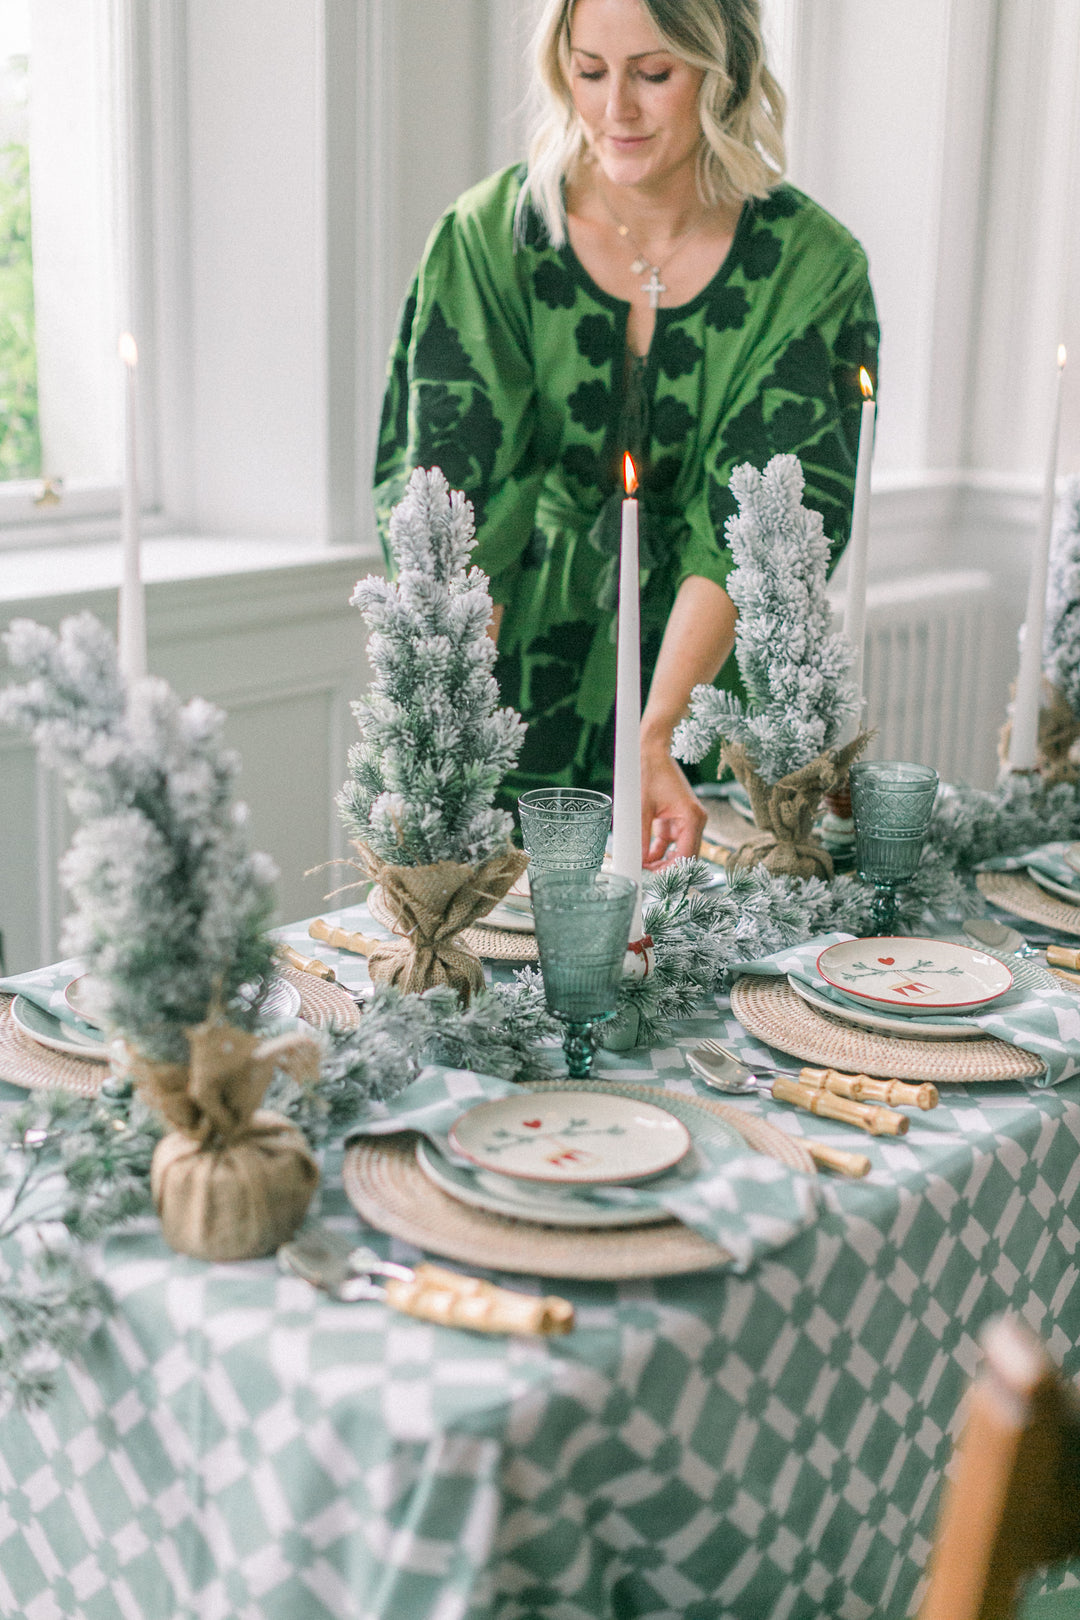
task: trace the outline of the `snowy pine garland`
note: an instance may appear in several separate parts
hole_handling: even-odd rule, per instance
[[[1059,503],[1051,544],[1043,665],[1045,675],[1062,694],[1074,714],[1080,719],[1080,474],[1067,481]]]
[[[739,612],[734,651],[747,693],[746,704],[733,694],[705,684],[694,688],[689,715],[676,730],[672,752],[689,762],[701,760],[718,739],[743,746],[757,773],[768,786],[815,759],[837,741],[843,723],[857,712],[855,688],[845,677],[854,656],[845,637],[831,631],[831,611],[826,591],[829,549],[820,514],[802,505],[804,475],[797,457],[779,454],[771,459],[762,474],[747,463],[735,469],[729,484],[741,510],[727,521],[726,533],[735,564],[726,586]]]
[[[246,808],[232,800],[239,759],[222,744],[223,713],[199,698],[183,705],[164,681],[148,677],[126,686],[118,671],[114,642],[99,622],[88,612],[63,621],[58,635],[28,620],[16,620],[4,637],[11,663],[30,678],[0,695],[0,718],[30,734],[44,763],[58,768],[66,779],[70,808],[80,824],[61,864],[61,876],[76,905],[65,923],[60,948],[85,962],[98,1016],[145,1056],[170,1062],[187,1059],[186,1026],[201,1022],[216,994],[240,1027],[253,1027],[272,968],[273,948],[264,931],[273,906],[274,863],[247,848]]]
[[[22,1106],[0,1116],[0,1190],[4,1193],[0,1234],[0,1392],[24,1405],[39,1405],[53,1394],[59,1361],[78,1352],[93,1314],[111,1309],[109,1295],[90,1273],[78,1247],[151,1210],[150,1159],[162,1132],[162,1122],[144,1106],[128,1081],[107,1081],[97,1099],[74,1097],[61,1092],[37,1092]],[[280,1072],[266,1094],[265,1106],[291,1117],[315,1148],[338,1143],[374,1100],[390,1097],[417,1077],[430,1061],[526,1081],[552,1072],[540,1042],[554,1031],[537,973],[526,970],[514,986],[492,986],[463,1011],[455,993],[444,986],[417,997],[378,987],[357,1029],[328,1035],[318,1083],[304,1088]]]
[[[513,827],[510,815],[493,807],[495,792],[518,756],[525,728],[515,710],[498,707],[498,689],[492,673],[497,648],[486,632],[492,610],[486,576],[468,563],[474,540],[472,508],[460,491],[450,492],[441,470],[414,470],[405,496],[390,518],[390,538],[397,573],[393,582],[371,576],[358,583],[351,602],[360,609],[371,631],[366,652],[375,676],[368,694],[352,705],[362,736],[349,752],[350,777],[338,799],[345,825],[383,861],[406,866],[451,861],[477,865],[507,845]]]

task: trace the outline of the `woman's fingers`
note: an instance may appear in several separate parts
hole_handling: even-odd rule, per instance
[[[671,757],[654,757],[643,759],[642,828],[643,865],[649,869],[655,869],[677,857],[696,855],[706,821],[706,812],[695,796],[683,772]]]

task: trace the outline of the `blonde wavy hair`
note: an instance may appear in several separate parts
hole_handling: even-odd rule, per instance
[[[766,64],[759,0],[640,0],[667,49],[704,74],[699,96],[701,139],[697,161],[697,184],[702,201],[709,205],[766,196],[782,177],[786,166],[783,133],[786,97]],[[570,91],[570,26],[576,0],[546,0],[534,37],[534,97],[539,108],[528,156],[528,175],[518,201],[517,224],[521,231],[529,203],[540,213],[554,247],[567,240],[563,181],[573,177],[586,157],[587,147]]]

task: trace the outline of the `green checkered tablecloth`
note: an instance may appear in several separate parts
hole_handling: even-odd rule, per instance
[[[821,1219],[744,1276],[718,1272],[638,1284],[558,1284],[577,1307],[576,1331],[553,1341],[490,1339],[410,1321],[374,1303],[335,1305],[266,1261],[216,1268],[172,1256],[149,1226],[110,1239],[95,1262],[117,1303],[62,1375],[58,1398],[42,1413],[9,1412],[0,1423],[0,1616],[102,1620],[535,1620],[866,1620],[912,1613],[933,1531],[938,1492],[985,1318],[1007,1308],[1021,1313],[1072,1377],[1080,1373],[1080,1078],[1048,1090],[1008,1083],[950,1088],[940,1110],[915,1116],[904,1139],[870,1139],[814,1119],[814,1134],[867,1150],[874,1164],[868,1182],[823,1181]],[[693,1093],[683,1051],[704,1034],[723,1032],[760,1052],[723,1006],[681,1024],[667,1047],[600,1057],[600,1071]],[[358,1230],[329,1161],[321,1213],[335,1227]],[[738,1102],[798,1133],[803,1118],[757,1097]],[[341,921],[371,931],[365,913],[353,907]],[[407,1247],[376,1237],[382,1251],[412,1259]]]

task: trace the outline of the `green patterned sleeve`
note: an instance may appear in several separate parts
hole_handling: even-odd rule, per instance
[[[390,361],[375,478],[376,510],[384,542],[389,515],[415,466],[440,466],[452,488],[463,490],[473,504],[477,531],[474,561],[490,576],[494,601],[509,601],[520,557],[530,537],[543,470],[534,451],[536,394],[527,305],[512,244],[513,191],[503,180],[466,195],[436,226],[405,307]]]
[[[707,478],[687,514],[690,532],[680,558],[677,584],[690,575],[702,575],[724,586],[733,563],[725,539],[725,523],[738,509],[728,486],[733,469],[746,461],[760,469],[777,453],[797,455],[805,474],[804,504],[822,514],[835,565],[849,539],[862,400],[858,373],[864,365],[877,388],[879,329],[864,255],[857,249],[832,286],[778,344],[762,345],[765,356],[760,370],[739,392],[735,407],[721,422]]]

